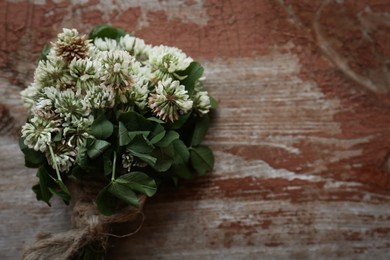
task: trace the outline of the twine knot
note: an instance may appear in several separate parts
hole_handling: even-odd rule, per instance
[[[110,228],[112,224],[134,221],[141,212],[146,196],[140,196],[140,208],[136,208],[128,206],[117,213],[110,216],[104,216],[99,212],[95,203],[96,194],[101,189],[101,185],[95,185],[92,183],[72,182],[69,186],[74,201],[72,221],[75,228],[68,231],[56,234],[42,233],[37,236],[37,240],[29,247],[25,250],[22,259],[25,260],[40,260],[45,259],[68,260],[76,258],[82,254],[85,246],[98,242],[104,250],[107,246],[108,235],[110,237]]]

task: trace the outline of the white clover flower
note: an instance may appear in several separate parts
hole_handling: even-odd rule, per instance
[[[89,43],[88,47],[89,49],[88,53],[88,57],[93,60],[99,60],[100,58],[101,53],[102,51],[96,47],[93,43]]]
[[[46,97],[46,98],[51,100],[54,101],[58,96],[61,92],[61,91],[53,87],[46,87],[48,88],[44,88],[42,92],[42,96]]]
[[[62,59],[58,57],[51,57],[51,59],[44,60],[40,61],[34,75],[34,82],[37,86],[42,87],[51,87],[51,86],[59,88],[63,88],[72,84],[72,79],[67,69],[66,63]]]
[[[129,101],[128,97],[132,90],[133,86],[140,76],[141,68],[141,64],[125,51],[119,51],[118,50],[111,52],[102,52],[102,66],[103,70],[101,79],[107,87],[113,89],[115,93],[118,100],[122,103],[126,103]]]
[[[175,72],[185,70],[190,64],[193,60],[184,53],[184,52],[177,48],[160,45],[155,47],[151,48],[149,52],[149,62],[152,68],[153,73],[155,78],[162,80],[174,74]]]
[[[95,86],[86,92],[85,99],[89,101],[89,106],[94,109],[110,108],[114,106],[115,104],[115,94],[112,88],[107,88],[107,87],[103,85],[95,85]]]
[[[57,34],[58,41],[59,40],[63,42],[71,42],[71,39],[75,37],[79,36],[78,30],[74,29],[63,28],[63,32]]]
[[[38,111],[50,111],[52,109],[53,105],[53,101],[47,98],[42,97],[37,100],[33,109],[32,110],[33,112]]]
[[[179,118],[179,113],[187,113],[192,107],[194,101],[190,100],[184,85],[180,85],[180,82],[176,80],[174,82],[170,77],[164,81],[159,81],[155,89],[155,93],[150,94],[149,101],[149,106],[154,114],[166,122],[168,119],[172,122]]]
[[[151,71],[151,67],[147,64],[143,64],[139,63],[141,65],[137,70],[137,74],[138,78],[144,78],[148,80],[149,81],[151,80],[153,76]]]
[[[31,109],[33,112],[38,111],[50,111],[53,109],[55,100],[58,95],[59,95],[60,91],[57,89],[53,87],[48,87],[40,90],[38,94],[34,105]]]
[[[85,118],[81,118],[77,120],[72,121],[71,123],[64,127],[63,134],[64,138],[65,136],[66,144],[70,147],[75,147],[82,146],[84,145],[87,138],[92,136],[89,134],[89,130],[94,120],[94,118],[91,114],[89,117]]]
[[[46,119],[39,117],[33,117],[30,122],[26,123],[22,128],[21,132],[24,139],[24,143],[30,148],[35,150],[43,152],[47,150],[48,145],[51,145],[52,141],[52,133],[59,131],[59,124],[57,120]]]
[[[76,83],[76,88],[79,93],[81,89],[84,91],[90,89],[99,84],[100,80],[101,70],[101,65],[99,61],[87,58],[85,59],[73,59],[69,66],[70,74],[73,78]]]
[[[40,92],[40,89],[38,85],[34,83],[33,83],[30,85],[20,93],[23,103],[23,105],[27,108],[31,109],[34,106]]]
[[[57,56],[61,57],[67,64],[75,58],[78,59],[83,59],[88,56],[88,49],[89,41],[84,34],[81,37],[76,29],[68,29],[64,28],[62,33],[57,34],[57,41],[53,45]]]
[[[94,42],[95,47],[101,51],[110,51],[119,50],[120,48],[118,45],[116,40],[108,38],[103,38],[105,39],[100,38],[96,38]]]
[[[63,141],[59,143],[55,143],[52,145],[54,156],[47,150],[45,154],[48,162],[54,169],[56,164],[60,172],[68,172],[73,165],[75,161],[76,154],[76,150],[72,147],[69,146]]]
[[[134,156],[130,153],[126,153],[122,155],[122,164],[123,168],[127,169],[128,172],[132,171],[131,170],[131,168],[134,162]]]
[[[128,52],[138,60],[140,61],[144,61],[148,59],[148,52],[150,48],[149,46],[145,44],[144,40],[141,39],[127,34],[119,39],[119,46],[124,50]]]
[[[149,90],[148,88],[149,82],[146,78],[141,77],[135,82],[131,89],[131,91],[123,93],[121,97],[121,102],[130,106],[130,110],[133,110],[133,106],[136,105],[139,109],[143,110],[146,106],[148,102],[148,98]]]
[[[208,113],[211,107],[210,98],[207,91],[198,91],[194,94],[193,99],[193,103],[194,109],[199,115],[203,115]]]
[[[130,86],[132,79],[130,75],[132,74],[132,64],[135,60],[128,53],[124,51],[117,50],[115,51],[105,51],[101,53],[102,61],[102,71],[103,69],[101,80],[103,80],[105,84],[110,87],[117,88],[125,86]]]
[[[144,79],[140,79],[134,86],[131,95],[130,100],[136,104],[140,109],[144,109],[146,106],[148,102],[148,96],[149,92],[148,87],[148,80]]]
[[[148,164],[140,160],[138,160],[132,155],[130,150],[126,148],[126,152],[122,155],[122,165],[125,170],[126,168],[128,172],[132,172],[131,171],[132,166],[141,167],[146,167],[147,165]]]
[[[80,98],[81,97],[76,95],[71,89],[67,89],[61,92],[60,92],[58,96],[56,97],[54,107],[55,105],[55,112],[57,113],[67,121],[76,119],[81,117],[86,116],[90,113],[89,103],[84,97]]]

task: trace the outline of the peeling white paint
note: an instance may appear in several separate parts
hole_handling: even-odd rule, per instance
[[[230,179],[252,177],[259,179],[268,179],[281,178],[289,181],[296,180],[301,180],[313,182],[325,182],[324,189],[327,190],[336,189],[341,187],[346,188],[355,188],[363,185],[360,183],[349,181],[337,181],[330,178],[326,178],[314,172],[310,173],[297,173],[284,169],[275,169],[265,162],[261,160],[246,160],[239,156],[227,153],[217,151],[215,152],[216,162],[215,169],[213,173],[214,176],[218,176],[219,179]],[[217,162],[224,162],[221,164]]]
[[[206,10],[203,6],[203,0],[194,0],[192,5],[187,5],[185,0],[150,0],[146,1],[132,0],[123,0],[119,1],[111,0],[100,0],[99,4],[93,7],[93,9],[97,9],[103,12],[106,17],[104,18],[109,18],[108,15],[114,11],[122,11],[134,7],[141,7],[141,16],[137,23],[137,27],[136,30],[139,30],[149,25],[148,17],[147,16],[148,12],[157,11],[163,11],[167,16],[168,20],[177,20],[187,22],[189,22],[200,25],[206,25],[208,21],[208,17]]]
[[[334,116],[340,109],[340,101],[335,98],[329,98],[324,95],[318,85],[312,81],[304,81],[299,77],[300,65],[298,57],[294,54],[285,54],[273,53],[269,55],[253,58],[234,58],[223,61],[217,60],[204,62],[206,80],[205,84],[212,95],[218,98],[220,103],[217,121],[208,134],[210,142],[216,142],[223,145],[233,145],[239,143],[243,145],[254,145],[280,148],[292,154],[301,154],[297,145],[304,140],[318,133],[325,133],[329,135],[337,135],[341,133],[340,124],[334,120]],[[279,83],[283,80],[283,84]]]

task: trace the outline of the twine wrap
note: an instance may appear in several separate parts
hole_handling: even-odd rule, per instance
[[[102,187],[101,183],[71,181],[68,186],[74,202],[72,221],[75,228],[65,232],[54,234],[42,233],[37,236],[37,240],[25,250],[22,259],[25,260],[44,260],[48,259],[65,260],[69,260],[78,259],[82,255],[84,247],[94,242],[98,242],[104,249],[107,247],[107,241],[110,234],[110,228],[112,224],[128,222],[136,220],[137,216],[141,213],[145,200],[145,196],[140,196],[140,207],[136,208],[129,206],[125,207],[119,212],[110,216],[104,216],[98,210],[95,203],[96,196],[98,192]]]

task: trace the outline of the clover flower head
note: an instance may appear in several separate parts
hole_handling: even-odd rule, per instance
[[[71,123],[64,127],[63,134],[65,138],[66,142],[69,147],[76,147],[83,146],[85,143],[88,137],[91,137],[90,133],[89,135],[89,130],[94,120],[94,118],[91,114],[89,117],[81,118],[77,120],[72,121]]]
[[[51,111],[53,107],[53,101],[47,98],[41,97],[36,101],[34,108],[32,110],[33,112],[40,111]]]
[[[67,121],[79,118],[85,116],[87,116],[90,112],[89,102],[83,98],[78,97],[71,89],[67,89],[60,92],[58,96],[56,97],[54,107],[55,105],[55,112],[59,114],[63,118]]]
[[[94,42],[94,44],[98,50],[103,51],[108,51],[119,50],[120,48],[118,45],[117,41],[113,39],[107,38],[96,38]]]
[[[103,73],[101,78],[107,86],[109,86],[115,89],[122,87],[130,86],[132,79],[130,74],[132,69],[131,63],[134,62],[134,58],[129,55],[126,51],[118,50],[114,51],[105,51],[101,53],[102,59],[102,67]]]
[[[100,81],[100,77],[101,65],[99,61],[87,58],[85,59],[73,59],[69,66],[70,74],[73,78],[76,83],[76,88],[78,91],[82,90],[84,91],[92,88],[96,85],[98,85]]]
[[[128,172],[132,172],[131,171],[132,166],[141,167],[146,167],[147,165],[146,163],[134,157],[129,149],[126,149],[126,151],[122,156],[122,165],[125,170],[126,168]]]
[[[143,110],[146,106],[148,102],[148,96],[149,92],[148,85],[148,80],[145,78],[140,77],[142,78],[137,78],[137,80],[134,84],[131,90],[131,91],[124,93],[122,103],[127,104],[128,104],[130,110],[133,110],[135,104],[139,109]]]
[[[134,157],[129,151],[128,153],[124,153],[122,156],[122,164],[123,168],[127,169],[128,172],[132,171],[131,170],[131,168],[134,162]]]
[[[100,55],[102,51],[98,48],[92,43],[89,43],[88,48],[89,49],[88,53],[88,57],[91,59],[96,60],[100,59]]]
[[[67,69],[66,63],[62,59],[58,57],[52,57],[49,59],[40,61],[34,75],[34,82],[38,88],[43,87],[51,87],[51,86],[59,88],[63,88],[71,84],[72,84],[72,80]]]
[[[161,119],[165,121],[169,120],[173,122],[179,118],[179,113],[183,114],[188,112],[192,107],[193,101],[189,99],[188,93],[184,85],[180,85],[180,82],[176,80],[174,81],[170,78],[163,81],[159,81],[154,93],[150,94],[149,101],[149,106],[152,110],[153,113]]]
[[[154,75],[157,79],[165,79],[169,76],[175,73],[175,72],[185,70],[189,66],[192,61],[192,58],[188,57],[184,52],[177,48],[162,45],[155,47],[151,48],[149,52],[149,63],[151,64]]]
[[[109,88],[108,89],[105,85],[101,84],[102,85],[96,85],[92,88],[87,91],[85,96],[85,100],[88,100],[89,104],[90,107],[94,109],[99,109],[110,108],[114,106],[115,104],[115,93],[113,89]]]
[[[210,98],[207,91],[198,91],[194,94],[193,98],[194,104],[193,102],[194,109],[200,116],[204,115],[208,113],[211,107]]]
[[[76,150],[72,147],[67,145],[63,139],[63,141],[55,143],[52,146],[54,155],[53,157],[51,153],[47,149],[45,153],[48,163],[54,168],[55,163],[56,164],[60,172],[68,172],[73,165],[75,161],[76,154]]]
[[[40,89],[37,84],[33,83],[28,86],[28,87],[21,91],[21,96],[23,103],[23,105],[27,108],[31,109],[35,104],[36,100],[37,100]]]
[[[148,59],[148,54],[149,46],[145,44],[144,40],[141,39],[127,34],[119,39],[119,46],[124,50],[128,52],[138,60],[143,61]]]
[[[44,118],[35,116],[28,122],[22,127],[21,133],[24,140],[25,145],[34,150],[43,152],[47,150],[48,145],[51,145],[52,141],[52,133],[59,131],[59,124],[58,120],[53,120],[50,118]]]
[[[64,28],[62,33],[58,34],[58,40],[54,44],[54,48],[56,55],[63,58],[65,62],[70,62],[75,58],[79,59],[83,59],[88,56],[88,47],[89,41],[84,34],[81,37],[76,29],[68,29]]]
[[[59,95],[60,91],[57,89],[53,87],[46,87],[48,88],[39,89],[41,90],[37,93],[35,102],[32,108],[30,109],[34,112],[43,110],[44,111],[50,111],[53,109],[55,100],[58,95]]]
[[[148,102],[148,96],[149,92],[148,87],[148,81],[144,78],[139,80],[138,81],[136,85],[135,83],[135,85],[132,92],[132,99],[131,99],[140,109],[144,109],[146,106]]]
[[[147,79],[149,82],[151,79],[152,74],[151,70],[151,66],[150,68],[149,64],[143,64],[139,62],[136,62],[140,65],[137,65],[135,71],[137,71],[137,76],[138,78]]]

